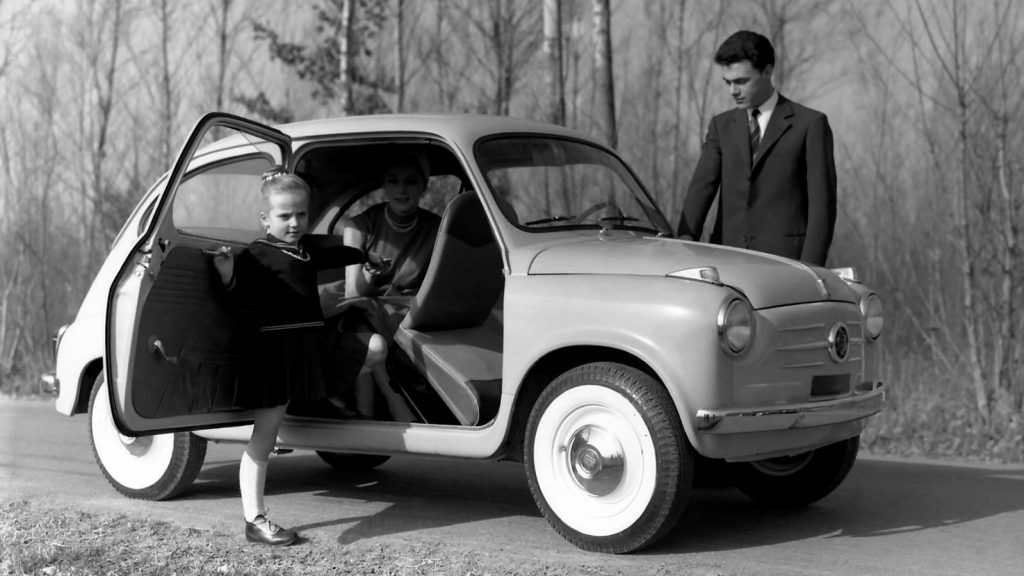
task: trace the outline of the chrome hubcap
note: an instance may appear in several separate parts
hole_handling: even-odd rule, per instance
[[[147,436],[133,437],[118,433],[119,438],[122,444],[129,453],[135,456],[138,456],[146,453],[150,448],[152,444],[152,436]]]
[[[595,496],[605,496],[611,493],[621,484],[624,474],[625,460],[623,447],[616,437],[603,428],[587,424],[575,432],[569,440],[567,449],[569,474],[580,488]]]

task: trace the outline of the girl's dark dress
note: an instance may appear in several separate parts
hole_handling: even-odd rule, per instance
[[[329,335],[325,329],[317,288],[317,271],[326,268],[338,268],[362,262],[364,257],[360,250],[343,246],[336,237],[305,236],[296,247],[268,235],[253,242],[235,258],[234,279],[228,289],[237,299],[244,321],[248,322],[253,340],[248,347],[248,357],[244,363],[238,394],[239,404],[242,408],[261,408],[278,406],[293,400],[305,400],[328,397],[333,377],[332,368],[335,363],[330,356]]]

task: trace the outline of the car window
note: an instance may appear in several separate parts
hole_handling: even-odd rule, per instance
[[[429,178],[426,189],[421,197],[420,207],[439,215],[443,214],[445,207],[460,190],[462,185],[461,179],[453,175],[434,175]],[[387,201],[382,187],[378,188],[355,201],[346,211],[346,215],[353,216],[376,204]]]
[[[477,160],[492,191],[506,217],[522,229],[534,232],[566,227],[619,228],[671,234],[671,229],[666,220],[636,179],[619,159],[606,150],[577,141],[553,138],[516,136],[489,139],[476,146]]]
[[[311,224],[322,219],[324,233],[341,233],[342,217],[351,218],[372,206],[387,201],[383,189],[383,162],[396,146],[408,147],[422,154],[428,161],[430,174],[426,189],[420,200],[420,207],[441,216],[452,198],[459,193],[467,179],[462,165],[448,147],[437,143],[424,144],[420,138],[413,142],[393,139],[364,142],[349,141],[339,144],[321,144],[298,150],[295,172],[309,183],[313,191],[311,210]]]
[[[172,217],[175,227],[185,233],[218,238],[236,238],[239,232],[258,233],[262,230],[259,219],[261,175],[273,166],[271,160],[263,155],[253,155],[217,164],[189,174],[179,187],[173,201]]]

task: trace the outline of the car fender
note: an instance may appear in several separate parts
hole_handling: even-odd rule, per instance
[[[736,292],[725,286],[697,280],[652,276],[610,275],[534,275],[508,277],[505,299],[505,350],[503,372],[504,394],[514,396],[531,369],[549,355],[573,346],[599,346],[624,352],[644,363],[667,388],[688,436],[692,439],[696,433],[695,414],[699,408],[727,405],[731,399],[732,361],[725,356],[718,339],[717,316],[722,304],[735,297]]]
[[[68,326],[62,337],[57,351],[56,366],[57,380],[62,383],[56,402],[56,409],[59,413],[70,416],[80,412],[77,408],[81,405],[80,398],[87,398],[91,381],[85,376],[89,366],[96,362],[102,362],[103,352],[103,314],[88,314],[80,313],[74,322]]]

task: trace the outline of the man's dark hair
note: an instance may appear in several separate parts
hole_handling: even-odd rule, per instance
[[[774,66],[775,60],[775,53],[770,41],[765,36],[751,31],[742,30],[733,34],[721,44],[714,57],[715,63],[722,66],[728,66],[744,60],[750,61],[753,67],[759,71],[763,71],[768,65]]]

